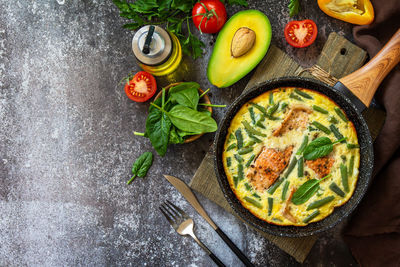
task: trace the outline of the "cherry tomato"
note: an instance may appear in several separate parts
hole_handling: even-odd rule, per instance
[[[216,33],[222,28],[225,23],[227,19],[227,15],[226,10],[224,5],[221,1],[217,0],[201,0],[194,5],[192,12],[192,16],[193,22],[197,29],[202,33]]]
[[[130,99],[136,102],[144,102],[150,99],[155,93],[157,89],[156,81],[154,77],[150,74],[144,71],[139,71],[141,72],[136,73],[133,78],[129,80],[130,81],[126,83],[124,88],[125,92]]]
[[[317,27],[313,20],[304,20],[302,21],[292,21],[288,23],[285,27],[284,32],[285,37],[287,41],[291,46],[299,48],[306,47],[310,45],[315,41],[317,34]]]

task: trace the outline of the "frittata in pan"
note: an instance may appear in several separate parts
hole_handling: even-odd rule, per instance
[[[309,89],[286,87],[276,89],[265,93],[253,99],[244,105],[234,117],[229,128],[224,147],[223,158],[224,169],[232,190],[245,208],[261,219],[273,224],[302,226],[321,220],[333,212],[334,208],[342,205],[349,200],[355,188],[357,181],[360,157],[357,134],[353,124],[336,103],[324,95]]]

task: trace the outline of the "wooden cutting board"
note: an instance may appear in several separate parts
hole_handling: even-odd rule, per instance
[[[352,72],[362,66],[366,59],[366,52],[336,33],[331,33],[315,65],[309,69],[304,69],[286,54],[278,48],[272,45],[267,54],[258,66],[254,74],[244,89],[246,91],[260,83],[271,79],[286,76],[301,76],[313,78],[321,80],[330,85],[334,84],[336,80]],[[214,172],[213,152],[206,153],[206,155],[191,181],[190,186],[195,190],[236,216],[225,199],[221,190]],[[280,248],[292,256],[299,262],[303,262],[319,236],[313,236],[302,238],[291,238],[274,236],[260,231],[259,233],[265,237]],[[375,139],[384,123],[385,113],[378,109],[370,108],[362,113],[366,119],[371,132],[372,137]]]

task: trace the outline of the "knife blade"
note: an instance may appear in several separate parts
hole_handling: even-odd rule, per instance
[[[218,234],[231,249],[246,266],[254,266],[247,258],[243,253],[229,238],[212,220],[201,205],[192,191],[188,185],[180,179],[173,176],[168,175],[164,175],[165,178],[179,191],[192,206],[210,225]]]

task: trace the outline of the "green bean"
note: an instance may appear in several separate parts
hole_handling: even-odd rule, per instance
[[[268,197],[268,215],[269,217],[272,213],[273,205],[273,200],[275,200],[271,197]]]
[[[350,159],[348,171],[348,175],[351,176],[353,175],[354,163],[355,158],[353,154]]]
[[[247,183],[244,184],[244,185],[247,191],[251,191],[252,189],[252,187]]]
[[[286,196],[289,186],[290,182],[289,181],[285,181],[285,182],[284,186],[282,190],[282,194],[281,197],[282,201],[286,200]]]
[[[237,147],[238,146],[234,143],[228,146],[226,151],[232,150],[233,149]]]
[[[231,157],[227,157],[226,161],[227,167],[230,167],[232,162]]]
[[[335,197],[332,195],[333,196],[329,196],[325,198],[318,200],[315,201],[308,205],[307,210],[311,210],[314,209],[319,208],[327,204],[333,200],[334,200]]]
[[[267,109],[267,115],[270,117],[276,112],[279,107],[279,103],[278,103],[276,104],[275,104],[271,106]]]
[[[264,107],[252,102],[253,103],[249,103],[252,105],[257,109],[264,115],[265,115],[267,114],[265,109]]]
[[[228,140],[229,141],[230,141],[236,138],[234,136],[231,132],[230,134]]]
[[[249,135],[249,137],[255,141],[257,143],[262,143],[262,140],[261,140],[253,135]]]
[[[270,120],[277,121],[275,120],[280,120],[280,118],[278,117],[272,116],[268,116],[266,117]]]
[[[310,222],[310,221],[320,214],[319,210],[317,210],[313,212],[304,219],[303,222],[306,223]]]
[[[284,110],[285,110],[288,105],[286,102],[282,102],[281,107],[282,112]]]
[[[245,196],[244,199],[245,200],[249,203],[256,207],[261,209],[263,208],[262,204],[254,199],[247,196]]]
[[[345,195],[345,194],[338,185],[334,182],[333,181],[329,187],[331,190],[332,191],[341,197],[344,197]]]
[[[308,130],[311,132],[312,131],[317,131],[318,129],[311,127],[313,126],[308,126]]]
[[[341,155],[341,157],[340,155],[341,159],[345,162],[347,158],[346,157],[345,155]]]
[[[314,126],[318,129],[325,133],[329,135],[332,132],[329,129],[320,123],[316,121],[313,121],[312,124]]]
[[[237,176],[233,176],[234,186],[236,189],[237,187],[238,181],[238,177]]]
[[[277,181],[268,189],[268,193],[272,195],[273,195],[276,190],[284,180],[283,178],[279,178],[281,179],[277,179],[279,180]]]
[[[314,110],[321,113],[325,114],[329,114],[329,112],[321,107],[316,105],[314,105],[312,106],[313,110]]]
[[[304,151],[304,150],[306,147],[308,143],[308,135],[305,135],[303,138],[303,140],[296,154],[299,155],[301,155]]]
[[[243,159],[240,155],[236,154],[234,155],[235,159],[239,162],[237,163],[242,163],[243,161]]]
[[[251,195],[261,200],[261,197],[256,193],[254,193]]]
[[[350,149],[359,148],[359,145],[357,144],[347,144],[347,148]]]
[[[343,139],[344,137],[340,132],[337,127],[333,124],[330,125],[330,130],[332,131],[334,135],[337,139],[338,140]],[[346,140],[342,140],[344,141],[341,141],[341,143],[346,143]]]
[[[269,95],[269,104],[271,104],[271,106],[274,102],[273,97],[273,93],[272,91]]]
[[[282,220],[278,218],[274,218],[276,217],[272,218],[273,221],[282,222]]]
[[[288,177],[293,170],[297,163],[297,158],[294,156],[291,162],[290,162],[286,172],[284,176],[285,178],[289,178]]]
[[[256,123],[255,115],[253,107],[250,107],[249,110],[251,119],[253,124],[257,124]]]
[[[256,142],[254,140],[250,140],[248,141],[244,144],[244,148],[253,146]]]
[[[335,124],[339,123],[339,122],[334,116],[330,116],[328,119],[329,122]]]
[[[347,169],[346,165],[342,164],[340,166],[341,177],[342,179],[342,184],[345,191],[345,192],[349,192],[348,177]]]
[[[267,129],[266,128],[262,123],[261,121],[257,121],[255,125],[263,129]]]
[[[242,149],[238,150],[238,154],[241,155],[247,154],[253,151],[253,148],[251,147],[243,147]]]
[[[255,157],[255,154],[252,154],[248,161],[246,162],[245,166],[248,167],[250,166],[253,161]]]
[[[240,181],[244,179],[243,165],[242,164],[238,164],[238,181]]]
[[[257,135],[262,137],[266,137],[266,135],[261,132],[260,132],[251,126],[248,122],[244,120],[243,122],[242,120],[242,123],[244,126],[247,132],[253,134],[253,135]]]
[[[298,160],[298,177],[303,177],[304,175],[304,158],[302,157],[301,156]]]
[[[237,129],[235,132],[235,134],[237,141],[237,147],[238,149],[242,148],[243,144],[243,138],[242,134],[241,129]]]
[[[347,123],[348,121],[347,117],[346,116],[340,108],[336,107],[334,109],[336,113],[343,121]]]
[[[292,93],[288,96],[291,98],[299,101],[303,101],[302,98],[301,98],[293,93]]]
[[[314,98],[305,92],[297,89],[295,89],[294,92],[303,97],[308,99],[312,99]]]

